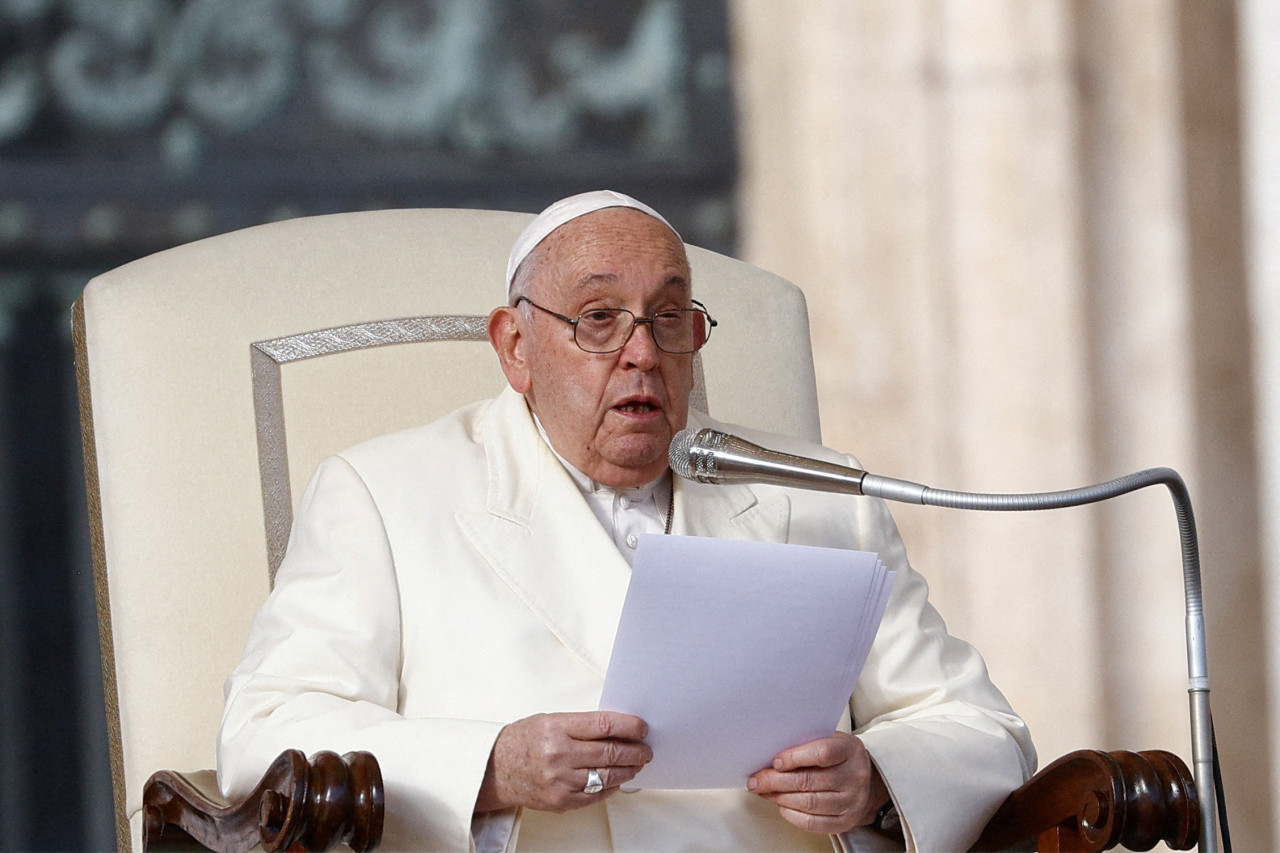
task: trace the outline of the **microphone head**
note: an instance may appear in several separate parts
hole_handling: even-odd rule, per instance
[[[669,447],[669,464],[673,472],[684,478],[693,479],[693,465],[689,454],[696,437],[696,431],[691,428],[686,428],[679,431],[672,440]]]
[[[669,464],[672,471],[685,478],[701,483],[718,485],[749,482],[840,492],[848,494],[861,494],[863,471],[834,464],[766,449],[739,437],[710,428],[697,430],[685,429],[675,435],[669,447]]]
[[[677,433],[669,447],[669,464],[673,472],[685,478],[704,483],[719,483],[723,480],[718,476],[716,453],[732,436],[714,429],[708,428],[697,430],[686,428]]]

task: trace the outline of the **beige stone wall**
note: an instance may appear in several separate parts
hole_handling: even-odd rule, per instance
[[[869,470],[939,486],[974,490],[1035,491],[1077,486],[1160,464],[1178,469],[1191,486],[1201,527],[1214,706],[1236,839],[1242,850],[1270,847],[1274,790],[1266,690],[1267,674],[1250,323],[1247,301],[1235,8],[1230,2],[933,0],[730,0],[744,160],[740,205],[743,257],[800,283],[809,297],[826,442],[858,455]],[[1181,577],[1175,522],[1168,496],[1153,490],[1089,508],[1009,517],[905,507],[894,512],[952,630],[981,647],[997,680],[1031,725],[1044,762],[1075,748],[1170,748],[1190,761]]]

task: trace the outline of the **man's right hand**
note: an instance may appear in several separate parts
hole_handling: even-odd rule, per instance
[[[620,786],[633,778],[652,757],[652,749],[641,741],[649,734],[646,722],[637,716],[598,710],[594,712],[538,714],[504,726],[496,739],[476,803],[475,812],[494,811],[518,806],[555,812],[582,808],[614,793]],[[605,789],[597,794],[584,794],[589,769],[598,770]]]

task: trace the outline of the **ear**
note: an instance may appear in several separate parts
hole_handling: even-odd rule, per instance
[[[518,308],[505,306],[496,308],[488,315],[487,330],[490,341],[498,357],[502,369],[510,386],[519,393],[524,394],[528,393],[532,386],[531,377],[532,373],[525,355],[525,349],[521,326],[522,318]]]

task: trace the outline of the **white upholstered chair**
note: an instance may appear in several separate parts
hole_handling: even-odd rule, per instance
[[[184,769],[196,786],[210,792],[224,680],[233,669],[285,543],[294,502],[319,459],[368,437],[430,420],[464,403],[495,394],[505,382],[483,333],[483,316],[504,298],[503,273],[507,251],[528,215],[474,210],[401,210],[354,213],[279,222],[207,239],[144,258],[93,279],[75,306],[74,327],[119,844],[122,850],[140,849],[146,822],[160,820],[143,808],[143,788],[155,770]],[[721,255],[690,248],[696,292],[721,324],[699,356],[695,403],[724,420],[812,439],[820,437],[806,310],[801,292],[778,277]],[[1152,773],[1147,759],[1078,752],[1046,777],[1069,779],[1074,793],[1041,795],[1047,782],[1034,782],[1014,796],[984,842],[993,845],[1066,826],[1070,844],[1113,842],[1140,824],[1124,817],[1127,775]],[[1175,794],[1191,782],[1183,767],[1169,766],[1157,784]],[[256,811],[226,849],[244,849],[259,840]],[[1106,814],[1105,827],[1075,829],[1088,816],[1095,800]],[[1164,824],[1144,832],[1184,837],[1189,828]],[[305,761],[280,777],[309,773]],[[1182,801],[1170,813],[1196,813]]]
[[[120,849],[140,849],[142,787],[154,770],[213,768],[224,680],[233,668],[286,541],[293,503],[321,458],[374,435],[431,420],[466,402],[494,395],[505,382],[484,332],[483,317],[503,300],[506,253],[529,215],[477,210],[393,210],[306,218],[259,226],[164,251],[102,275],[90,282],[76,305],[74,323]],[[819,428],[805,304],[800,291],[778,277],[726,257],[690,248],[696,292],[721,323],[700,358],[701,380],[695,393],[720,418],[816,439]]]

